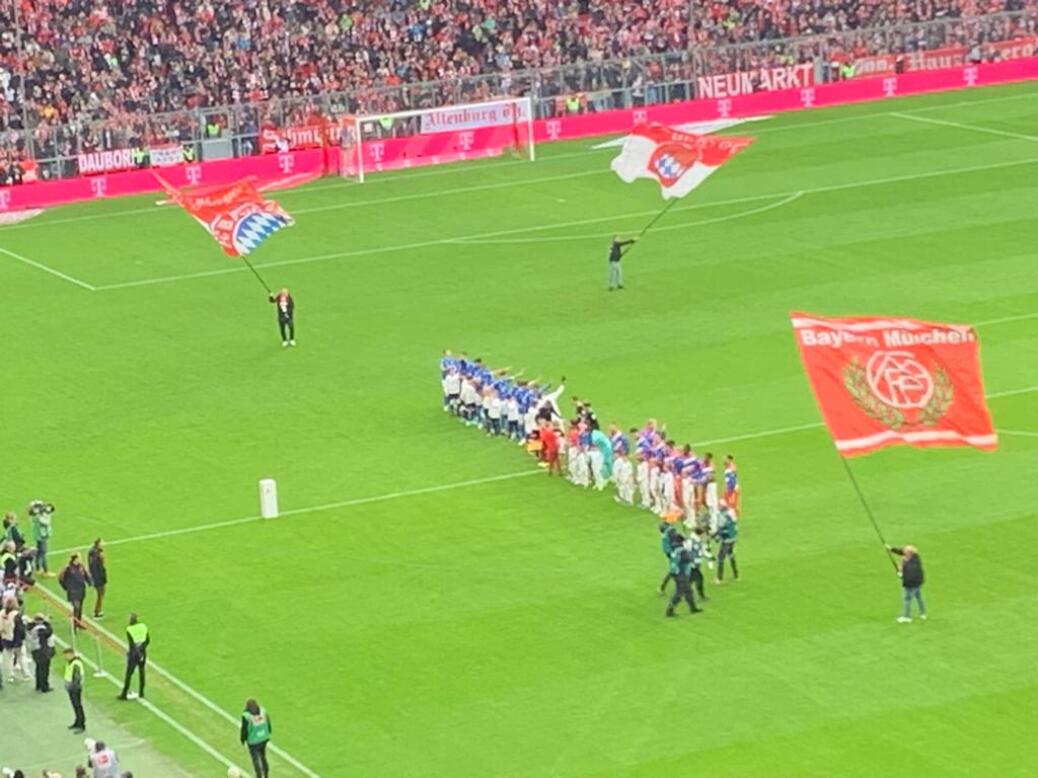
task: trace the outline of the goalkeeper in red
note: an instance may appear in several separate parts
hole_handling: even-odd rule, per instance
[[[286,287],[282,289],[277,294],[269,295],[269,301],[276,306],[279,329],[283,347],[296,346],[294,331],[294,300]]]

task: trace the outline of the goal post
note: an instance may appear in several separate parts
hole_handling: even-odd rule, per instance
[[[380,114],[343,115],[340,119],[340,176],[360,182],[373,172],[492,157],[510,151],[531,161],[535,160],[535,147],[533,105],[529,96]]]

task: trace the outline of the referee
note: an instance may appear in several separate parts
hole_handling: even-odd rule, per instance
[[[608,260],[609,264],[609,283],[608,287],[609,291],[616,289],[623,289],[623,279],[621,266],[620,262],[623,255],[623,248],[636,242],[635,238],[624,240],[618,235],[613,238],[610,247]]]
[[[294,299],[286,288],[281,288],[277,294],[269,296],[269,301],[276,306],[279,328],[283,347],[296,346],[294,334]]]

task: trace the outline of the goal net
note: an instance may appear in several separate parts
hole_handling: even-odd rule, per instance
[[[532,102],[529,97],[523,97],[382,114],[347,115],[340,118],[340,176],[361,182],[373,172],[439,164],[497,156],[508,151],[533,161],[535,157]]]

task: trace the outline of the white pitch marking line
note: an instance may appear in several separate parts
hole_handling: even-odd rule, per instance
[[[228,768],[238,767],[200,737],[158,708],[148,700],[140,698],[136,701],[147,710],[215,759]],[[99,672],[117,688],[121,688],[120,681],[105,671],[87,656],[80,654],[80,659],[87,665]],[[35,589],[68,612],[70,608],[62,602],[50,591],[41,587]],[[54,640],[64,648],[71,645],[56,635]],[[98,630],[104,632],[115,640],[115,636],[105,630]],[[154,663],[149,661],[149,667],[155,669]],[[95,628],[100,625],[92,624]]]
[[[500,475],[361,498],[357,498],[282,511],[280,516],[293,516],[435,493],[536,475],[543,471],[537,469]],[[105,546],[112,546],[165,538],[224,528],[263,520],[261,516],[252,516],[106,541]],[[741,435],[696,442],[702,445],[757,439],[823,427],[821,422],[771,429]],[[987,394],[988,400],[1038,391],[1038,385],[1024,388]],[[81,546],[50,550],[57,555],[83,551]],[[976,326],[986,324],[980,321]]]
[[[805,192],[798,191],[774,203],[734,214],[682,224],[654,228],[654,232],[662,232],[687,229],[739,219],[766,212],[786,205],[800,198]],[[520,244],[595,239],[613,236],[615,232],[561,236],[557,237],[521,238],[489,240],[470,239],[451,241],[459,245],[481,245]]]
[[[907,115],[921,112],[1022,99],[1038,99],[1038,93],[1024,93],[985,99],[960,101],[920,107],[899,112],[883,112],[770,126],[754,127],[756,134],[788,131],[847,122],[860,122],[868,119],[885,117],[897,113]],[[529,164],[526,160],[508,160],[460,167],[446,166],[441,169],[392,174],[371,179],[364,185],[383,184],[461,172],[472,172],[481,173],[485,170],[509,166]],[[151,213],[162,213],[166,210],[148,207],[37,222],[28,222],[0,227],[0,231],[43,227]],[[307,196],[313,193],[335,188],[357,186],[351,182],[335,182],[293,190],[283,191],[280,196]],[[575,158],[605,150],[592,147],[578,152],[546,155],[538,159],[539,163]],[[380,203],[386,200],[377,200],[345,204],[335,207],[358,207],[362,205]],[[427,193],[426,197],[437,197],[464,190],[443,190]],[[513,182],[516,187],[530,182],[526,180]],[[776,119],[785,114],[770,117]]]
[[[97,291],[96,287],[45,265],[9,250],[0,248],[0,253],[66,281],[89,291]]]
[[[443,238],[406,244],[391,245],[256,264],[256,268],[264,268],[303,264],[334,259],[410,250],[474,240],[606,222],[613,222],[619,219],[639,217],[659,213],[657,209],[579,220]],[[1038,158],[1001,162],[832,185],[800,190],[770,193],[673,208],[674,212],[763,200],[795,195],[798,191],[804,195],[862,188],[873,186],[1025,165],[1038,164]],[[97,286],[97,291],[103,291],[137,287],[240,272],[244,272],[245,268],[232,267],[215,270]]]
[[[890,115],[899,118],[933,125],[949,127],[1014,139],[1038,142],[1038,136],[1028,135],[981,126],[917,116],[906,112],[891,112]]]
[[[534,475],[540,473],[538,469],[481,478],[361,498],[356,498],[279,512],[281,516],[291,516],[387,501],[408,497],[436,493]],[[229,520],[113,540],[105,540],[105,546],[112,546],[141,541],[159,539],[238,525],[262,520],[262,516],[251,516]],[[58,555],[80,551],[79,546],[54,550],[50,552]]]
[[[1000,434],[1013,436],[1038,437],[1038,432],[1032,431],[1012,430],[1008,429],[998,428],[996,431]]]

